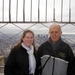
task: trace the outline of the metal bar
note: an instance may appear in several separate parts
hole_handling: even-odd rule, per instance
[[[32,0],[31,1],[31,7],[30,18],[30,23],[32,20]]]
[[[17,0],[16,9],[16,23],[18,19],[18,0]]]
[[[9,36],[0,31],[0,33],[4,35],[9,38]]]
[[[55,23],[55,0],[54,1],[53,12],[53,20]]]
[[[63,10],[63,0],[61,0],[61,22],[62,22]]]
[[[40,0],[38,0],[38,23],[40,19]]]
[[[71,22],[71,0],[69,0],[69,22]]]
[[[0,27],[1,28],[2,28],[8,24],[8,23],[5,24]]]
[[[2,9],[3,13],[2,11],[2,22],[4,22],[4,0],[3,1],[2,5],[3,4]]]
[[[75,24],[75,22],[70,22],[62,21],[64,22],[58,21],[46,21],[48,22],[42,21],[37,22],[39,21],[31,21],[33,22],[28,21],[22,22],[24,21],[16,21],[18,22],[14,21],[10,21],[12,22],[6,21],[2,22],[2,20],[0,23],[64,23],[71,24]]]
[[[23,22],[25,22],[25,0],[23,0]]]
[[[45,21],[47,21],[47,0],[46,1],[46,12],[45,10],[46,14],[45,17]]]
[[[11,22],[11,0],[9,0],[9,22]]]

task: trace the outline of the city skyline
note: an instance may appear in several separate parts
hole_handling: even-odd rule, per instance
[[[20,40],[20,37],[21,35],[12,38],[8,38],[8,39],[6,37],[2,36],[0,37],[0,53],[2,53],[3,55],[8,55],[10,51],[11,46],[15,45]],[[71,47],[74,53],[75,53],[75,38],[73,38],[75,35],[67,35],[65,34],[65,35],[62,35],[62,40],[69,44]],[[48,35],[37,34],[37,35],[35,35],[35,44],[36,44],[36,48],[38,48],[42,43],[48,40]],[[2,38],[1,38],[2,37]]]

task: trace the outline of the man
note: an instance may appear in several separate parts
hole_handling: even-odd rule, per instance
[[[38,65],[36,66],[42,66],[43,67],[42,70],[42,75],[75,75],[74,70],[75,72],[75,66],[74,68],[75,64],[75,60],[74,55],[70,46],[66,43],[62,41],[61,36],[62,33],[60,25],[54,24],[50,26],[49,32],[50,36],[48,40],[49,41],[44,42],[38,49],[37,55],[38,57]]]

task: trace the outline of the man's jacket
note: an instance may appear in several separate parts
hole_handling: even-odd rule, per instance
[[[37,52],[38,57],[37,60],[38,58],[37,62],[38,60],[38,65],[36,66],[41,66],[39,65],[43,66],[48,58],[49,57],[50,57],[45,66],[43,70],[42,71],[42,75],[75,75],[74,71],[75,73],[75,60],[74,55],[69,45],[66,43],[62,41],[61,42],[55,50],[53,50],[52,45],[48,42],[50,41],[47,41],[41,45],[38,50],[38,54]]]

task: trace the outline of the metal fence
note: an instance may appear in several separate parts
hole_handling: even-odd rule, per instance
[[[16,43],[19,39],[15,40],[16,37],[21,37],[20,36],[24,29],[30,29],[34,31],[36,35],[37,34],[40,34],[38,33],[42,34],[42,32],[46,34],[48,34],[48,30],[50,26],[52,23],[56,23],[60,25],[62,29],[63,34],[66,33],[66,34],[70,34],[72,35],[62,35],[62,38],[68,43],[69,43],[72,48],[72,49],[75,55],[75,14],[74,16],[75,12],[75,0],[0,0],[0,47],[1,45],[0,50],[0,55],[4,55],[2,56],[7,57],[9,53],[10,50],[9,50],[11,46]],[[2,71],[1,70],[0,75],[3,75],[3,66],[0,66],[0,68]],[[37,38],[35,38],[42,41],[41,44],[43,41],[43,39]],[[37,40],[36,44],[38,42]],[[41,38],[41,35],[40,36]],[[13,44],[12,43],[13,41]]]

